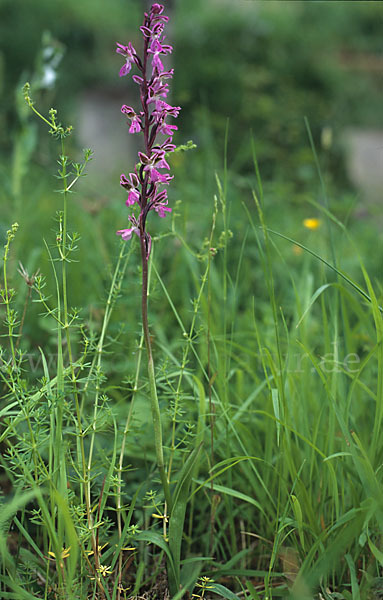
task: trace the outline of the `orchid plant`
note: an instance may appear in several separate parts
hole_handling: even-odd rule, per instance
[[[191,465],[197,454],[190,456],[183,467],[173,494],[171,494],[164,461],[161,416],[158,399],[148,318],[148,264],[151,251],[152,240],[146,229],[147,218],[150,211],[154,211],[162,218],[172,211],[168,205],[167,188],[173,177],[169,172],[170,168],[166,159],[168,154],[177,150],[172,137],[178,127],[168,122],[169,118],[178,116],[181,107],[169,105],[166,101],[169,90],[169,81],[173,76],[174,69],[166,70],[162,59],[172,52],[172,46],[164,42],[166,38],[164,30],[169,18],[163,14],[164,6],[156,3],[144,17],[143,24],[140,28],[143,36],[143,53],[141,58],[130,42],[127,46],[117,43],[116,52],[126,60],[119,72],[120,77],[128,75],[134,65],[140,74],[133,74],[132,79],[139,87],[141,109],[135,110],[132,106],[122,105],[121,112],[128,118],[129,134],[143,134],[143,151],[138,152],[139,161],[128,175],[121,174],[120,184],[127,192],[126,205],[130,208],[138,204],[139,212],[128,216],[131,226],[116,232],[125,240],[131,240],[133,233],[139,237],[140,243],[142,267],[142,324],[148,360],[148,373],[157,467],[161,480],[165,501],[163,520],[165,525],[170,515],[169,536],[165,533],[165,542],[169,540],[168,561],[168,577],[171,594],[176,594],[180,585],[180,574],[179,570],[181,543],[188,487],[191,479]]]

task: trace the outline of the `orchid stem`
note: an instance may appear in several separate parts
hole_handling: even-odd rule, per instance
[[[162,485],[168,512],[171,513],[172,504],[169,484],[165,470],[163,452],[162,429],[160,409],[158,399],[151,342],[148,321],[148,259],[146,246],[144,236],[141,234],[140,239],[142,263],[142,321],[144,337],[148,360],[148,373],[150,393],[152,416],[154,431],[154,440],[157,466],[161,480]]]

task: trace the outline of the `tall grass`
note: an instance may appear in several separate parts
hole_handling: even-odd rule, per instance
[[[3,344],[0,369],[1,385],[2,503],[0,537],[2,598],[117,599],[139,597],[146,592],[159,599],[166,598],[169,574],[181,587],[171,597],[277,598],[367,598],[381,587],[382,475],[383,364],[381,287],[368,273],[363,257],[367,249],[354,243],[342,222],[331,213],[331,203],[317,203],[309,209],[329,225],[313,231],[299,230],[301,218],[286,205],[286,226],[276,228],[253,148],[254,176],[242,193],[225,155],[223,167],[215,176],[216,195],[198,198],[194,181],[180,183],[179,197],[192,193],[201,213],[179,202],[169,230],[158,233],[149,267],[149,294],[152,343],[157,366],[155,374],[163,427],[164,459],[177,516],[168,523],[163,494],[157,472],[150,413],[149,386],[142,367],[143,336],[139,319],[139,286],[135,242],[117,244],[99,214],[96,225],[103,229],[112,263],[101,271],[99,262],[88,279],[85,246],[90,254],[94,216],[87,215],[81,237],[72,233],[70,218],[79,218],[73,207],[73,182],[85,172],[86,162],[73,165],[67,155],[65,129],[58,131],[55,112],[45,119],[58,139],[60,194],[51,200],[59,207],[53,232],[46,230],[33,269],[42,273],[17,275],[17,261],[28,264],[27,240],[17,243],[29,221],[10,227],[5,242],[2,289]],[[105,289],[103,305],[89,307],[86,288],[92,277]],[[73,296],[84,298],[82,310],[71,307]],[[300,238],[295,240],[289,226],[295,221]],[[41,357],[32,366],[29,357],[33,349]],[[179,154],[177,166],[182,173],[184,157]],[[101,256],[102,239],[93,251]]]

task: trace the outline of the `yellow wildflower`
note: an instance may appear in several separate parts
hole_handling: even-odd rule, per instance
[[[97,570],[98,573],[104,577],[105,577],[113,572],[108,566],[104,565],[100,565],[98,569]]]
[[[304,218],[303,224],[305,227],[311,230],[315,230],[319,228],[321,224],[321,220],[317,218],[306,218],[305,220]]]
[[[97,553],[100,554],[103,549],[104,548],[109,544],[105,543],[104,545],[98,545],[97,548]],[[86,553],[89,557],[90,556],[94,554],[94,550],[89,550],[91,551],[86,551]]]
[[[165,523],[168,523],[168,517],[166,515],[162,515],[154,513],[151,516],[154,518],[160,519],[164,519]]]
[[[69,558],[71,546],[70,548],[70,546],[67,548],[63,548],[61,552],[60,558],[63,559]],[[53,558],[51,559],[56,559],[56,556],[54,552],[50,551],[49,550],[48,555]]]

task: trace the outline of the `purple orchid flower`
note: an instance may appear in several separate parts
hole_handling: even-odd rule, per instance
[[[152,44],[152,49],[149,48],[148,51],[149,53],[153,54],[152,63],[153,72],[156,68],[159,73],[164,72],[164,67],[160,57],[161,54],[165,55],[172,53],[172,47],[169,45],[164,45],[157,39],[155,39]]]
[[[129,42],[128,46],[124,46],[118,43],[117,42],[117,47],[116,52],[120,54],[126,58],[126,62],[120,70],[119,75],[121,77],[126,75],[130,72],[133,62],[136,62],[136,54],[135,50],[130,42]]]
[[[138,189],[139,181],[137,175],[131,172],[129,175],[129,181],[124,174],[121,174],[120,179],[120,185],[126,189],[129,193],[126,201],[126,205],[129,206],[133,205],[135,202],[139,202],[140,197],[140,193]]]
[[[120,175],[120,184],[129,193],[125,204],[130,207],[138,204],[140,211],[137,219],[133,214],[128,217],[132,226],[117,232],[124,240],[130,240],[134,232],[140,239],[142,252],[145,252],[145,261],[149,257],[151,245],[151,237],[146,231],[146,220],[150,211],[155,211],[161,219],[173,210],[168,205],[166,187],[173,178],[166,157],[177,148],[171,141],[178,126],[167,123],[169,118],[178,116],[181,107],[169,105],[166,101],[169,91],[169,85],[165,80],[173,79],[174,69],[164,70],[163,57],[172,53],[173,48],[165,42],[164,28],[169,19],[163,12],[164,6],[154,2],[149,12],[144,14],[144,21],[140,29],[143,37],[143,54],[140,58],[130,42],[127,46],[117,43],[117,52],[127,60],[120,71],[120,76],[128,75],[134,64],[140,73],[131,76],[140,89],[141,110],[136,110],[130,106],[124,104],[120,111],[128,117],[129,133],[143,133],[144,149],[138,153],[139,163],[132,173]],[[166,136],[165,141],[160,140],[162,136]]]
[[[137,220],[134,216],[130,216],[129,219],[133,226],[131,228],[123,229],[120,230],[116,232],[117,235],[121,235],[122,239],[125,241],[130,240],[133,234],[134,233],[140,237],[140,231]]]
[[[136,133],[141,131],[142,129],[142,124],[141,120],[145,113],[141,112],[140,115],[136,114],[133,108],[129,106],[125,105],[124,104],[121,108],[121,112],[127,115],[128,118],[130,119],[131,123],[129,130],[130,133]]]

